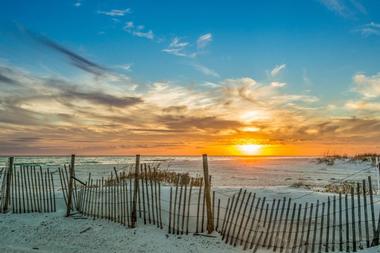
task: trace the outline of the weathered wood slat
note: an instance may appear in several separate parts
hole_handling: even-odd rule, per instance
[[[222,235],[222,241],[224,238],[224,236],[225,232],[224,234],[226,223],[226,222],[228,215],[227,215],[230,209],[231,209],[230,206],[231,200],[229,197],[227,200],[227,205],[225,211],[223,220],[222,227],[220,231]]]
[[[327,206],[326,223],[327,223],[326,226],[326,235],[325,248],[325,252],[329,252],[329,247],[330,231],[330,204],[331,206],[330,201],[330,197],[328,196]]]
[[[351,187],[351,204],[352,218],[351,222],[352,228],[352,248],[353,252],[356,252],[357,250],[357,246],[356,242],[357,240],[356,235],[355,212],[355,204],[354,193],[354,189],[355,188]]]
[[[357,183],[357,196],[358,214],[358,224],[359,242],[359,249],[363,249],[362,241],[363,241],[362,223],[361,204],[361,200],[360,195],[361,197],[360,190],[360,183]]]
[[[270,212],[269,219],[265,235],[263,245],[263,247],[266,247],[267,245],[268,235],[269,237],[272,221],[273,215],[275,207],[276,201],[278,200],[274,199],[272,202],[272,204]]]
[[[244,234],[248,233],[245,231],[248,229],[249,221],[251,216],[255,201],[256,197],[256,193],[254,193],[251,203],[250,208],[248,215],[246,219],[246,222],[244,228],[240,245],[242,245],[248,241],[248,238],[244,236],[246,235]],[[245,240],[243,239],[246,238]]]
[[[314,253],[315,251],[316,242],[317,234],[318,219],[319,207],[320,205],[319,200],[317,200],[316,205],[316,209],[314,221],[313,237],[312,242],[311,252]]]
[[[226,243],[228,243],[230,235],[231,229],[233,225],[233,222],[235,217],[236,211],[239,201],[242,191],[242,189],[240,189],[235,202],[235,205],[234,205],[231,217],[231,221],[228,227],[226,235]]]
[[[320,229],[319,240],[319,244],[318,253],[322,252],[323,235],[324,233],[323,234],[324,224],[324,219],[325,213],[324,215],[325,207],[325,201],[324,203],[323,201],[322,206],[321,222]]]
[[[370,199],[371,218],[372,228],[372,234],[374,238],[377,232],[376,225],[375,214],[374,207],[373,192],[371,176],[368,176],[368,187]],[[373,242],[372,241],[371,246],[373,246]]]
[[[305,205],[303,215],[303,217],[301,229],[301,234],[299,248],[298,253],[302,253],[301,252],[305,244],[304,241],[304,235],[305,231],[306,219],[308,207],[308,202],[306,202]]]
[[[349,195],[345,194],[345,216],[346,232],[346,252],[348,252],[350,251],[349,228],[349,213],[348,200],[348,196]]]
[[[232,245],[234,241],[235,237],[236,227],[237,229],[240,213],[241,213],[241,209],[243,205],[245,199],[246,193],[248,191],[244,190],[243,196],[240,202],[239,208],[236,217],[233,228],[232,233],[230,239],[230,245]],[[228,241],[227,242],[228,244]]]
[[[171,228],[172,220],[172,187],[170,187],[169,207],[169,220],[168,233],[170,234],[172,230]]]
[[[293,209],[290,222],[290,227],[289,229],[287,242],[285,247],[285,251],[288,252],[288,251],[291,247],[291,243],[293,228],[294,221],[296,210],[297,205],[295,202],[293,205]]]
[[[285,248],[286,244],[285,238],[286,238],[287,227],[288,223],[288,219],[291,207],[291,197],[290,199],[289,197],[288,202],[285,218],[283,231],[281,240],[280,251],[282,253]]]
[[[308,253],[310,239],[311,227],[313,211],[313,207],[314,207],[313,203],[311,203],[308,222],[307,234],[306,236],[305,251],[303,252]]]
[[[258,212],[259,212],[259,207],[261,202],[261,198],[259,196],[257,203],[255,207],[255,210],[251,220],[251,223],[248,234],[246,238],[246,241],[244,245],[244,250],[246,250],[250,241],[252,230],[253,232],[254,225],[256,221],[256,217]],[[250,245],[249,245],[251,249],[253,247],[254,239],[253,240],[255,233],[254,231],[253,236]],[[265,201],[265,199],[263,199],[263,204]],[[261,213],[262,209],[260,209],[260,213]],[[260,218],[257,219],[260,220]]]
[[[299,229],[300,221],[301,214],[302,204],[299,204],[298,206],[298,210],[296,226],[296,231],[294,237],[294,241],[292,249],[292,253],[295,253],[296,251],[298,240]]]
[[[279,223],[276,231],[274,248],[273,249],[273,250],[275,253],[278,247],[278,243],[281,242],[280,237],[280,230],[282,226],[283,217],[284,211],[285,213],[286,197],[284,197],[282,202],[282,206],[279,219]]]
[[[181,230],[181,234],[184,234],[185,218],[186,210],[187,190],[187,181],[184,186],[184,191],[183,206],[182,219]],[[189,205],[187,208],[189,209]]]
[[[186,229],[186,234],[190,233],[189,232],[189,222],[190,214],[191,202],[192,192],[193,182],[191,178],[190,185],[189,193],[188,204],[187,214]]]
[[[222,234],[222,239],[223,241],[226,237],[226,234],[228,226],[229,226],[229,222],[233,207],[235,203],[235,193],[232,197],[229,208],[226,212],[226,214],[228,210],[227,219],[225,217],[225,223]]]
[[[245,215],[248,205],[249,204],[252,193],[250,192],[246,201],[246,202],[243,212],[241,216],[240,224],[238,228],[237,234],[235,238],[234,243],[233,243],[236,248],[237,243],[240,238],[241,232],[243,225],[243,223],[245,219]]]

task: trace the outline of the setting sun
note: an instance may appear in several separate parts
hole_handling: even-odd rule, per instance
[[[262,145],[254,144],[246,144],[242,145],[237,145],[237,147],[239,150],[241,154],[246,155],[255,155],[259,154],[260,151],[262,147]]]

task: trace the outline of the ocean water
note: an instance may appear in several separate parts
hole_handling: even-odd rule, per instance
[[[208,157],[209,165],[209,172],[212,176],[212,182],[214,186],[225,187],[257,187],[288,186],[300,183],[316,187],[322,186],[329,183],[336,183],[343,179],[354,180],[359,180],[367,178],[370,175],[377,179],[377,173],[375,168],[368,163],[364,162],[353,162],[346,160],[336,161],[334,165],[318,164],[315,157],[246,157],[224,156],[213,156]],[[110,156],[82,157],[76,157],[76,176],[83,180],[87,179],[89,172],[93,178],[99,178],[109,176],[113,171],[115,167],[117,171],[128,170],[135,160],[135,156]],[[202,166],[202,158],[199,156],[141,156],[141,162],[160,163],[160,168],[173,171],[182,172],[187,172],[193,175],[202,175],[203,171]],[[38,164],[49,168],[56,173],[58,168],[70,163],[70,157],[56,156],[46,156],[42,157],[15,157],[15,164],[31,163]],[[0,157],[0,167],[4,167],[7,161],[7,157]]]

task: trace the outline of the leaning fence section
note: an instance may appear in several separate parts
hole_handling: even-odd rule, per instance
[[[135,186],[137,181],[136,217],[145,224],[153,224],[163,228],[161,206],[162,189],[159,174],[156,167],[150,164],[140,164],[137,176],[136,173],[131,170],[117,172],[116,167],[110,177],[93,180],[90,175],[85,183],[81,182],[74,192],[73,197],[76,209],[85,216],[113,221],[130,227],[134,227],[133,212]],[[62,189],[67,189],[67,178],[67,170],[63,169],[61,174]],[[64,195],[66,194],[67,190],[64,190]]]
[[[115,183],[110,184],[105,182],[104,179],[94,181],[91,179],[85,185],[81,186],[77,194],[78,198],[76,207],[79,212],[86,216],[96,219],[105,219],[125,225],[130,226],[131,218],[131,196],[130,184],[125,180]]]
[[[108,178],[94,179],[89,176],[85,183],[77,179],[78,185],[74,187],[72,199],[75,204],[73,206],[78,212],[88,217],[99,219],[104,219],[119,223],[131,227],[135,226],[132,219],[132,210],[134,199],[135,184],[137,183],[136,216],[138,223],[151,224],[161,228],[167,227],[169,233],[176,234],[200,233],[205,231],[207,220],[205,213],[205,197],[203,189],[203,179],[198,177],[191,177],[187,174],[176,173],[174,178],[172,173],[167,171],[160,171],[155,165],[144,163],[139,165],[138,175],[136,179],[136,173],[133,168],[128,171],[117,171],[115,168],[113,172]],[[59,170],[61,184],[65,200],[68,200],[67,193],[68,171],[65,167]]]
[[[355,252],[361,249],[379,245],[379,233],[380,213],[375,213],[372,184],[370,177],[350,190],[350,194],[342,194],[330,196],[324,201],[297,203],[297,199],[286,198],[276,199],[268,199],[264,197],[259,197],[254,193],[241,189],[227,200],[226,209],[221,211],[219,205],[221,199],[218,199],[216,230],[221,233],[223,242],[235,246],[240,246],[245,250],[249,249],[255,251],[260,248],[274,251],[298,253],[302,252],[306,253],[340,251]],[[223,217],[219,221],[221,212],[223,212]]]

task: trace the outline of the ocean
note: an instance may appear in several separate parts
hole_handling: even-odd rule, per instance
[[[209,166],[209,172],[212,177],[212,185],[222,187],[257,187],[288,186],[300,184],[315,187],[323,186],[329,183],[335,183],[341,180],[359,180],[367,178],[370,175],[377,179],[377,174],[376,170],[370,163],[362,162],[354,162],[346,160],[342,160],[336,161],[334,165],[327,165],[323,163],[318,163],[315,157],[247,157],[225,156],[208,156]],[[89,172],[93,178],[99,178],[109,176],[113,171],[114,166],[119,171],[126,170],[135,160],[135,156],[78,156],[76,159],[76,176],[84,180],[88,177]],[[173,171],[182,172],[187,172],[193,175],[202,175],[203,171],[202,166],[202,156],[141,156],[141,162],[149,162],[160,163],[160,168]],[[15,157],[15,164],[30,163],[34,163],[51,169],[51,171],[56,172],[58,168],[70,163],[70,157],[58,156],[41,156],[37,157]],[[0,157],[0,167],[4,167],[7,161],[7,157]]]

